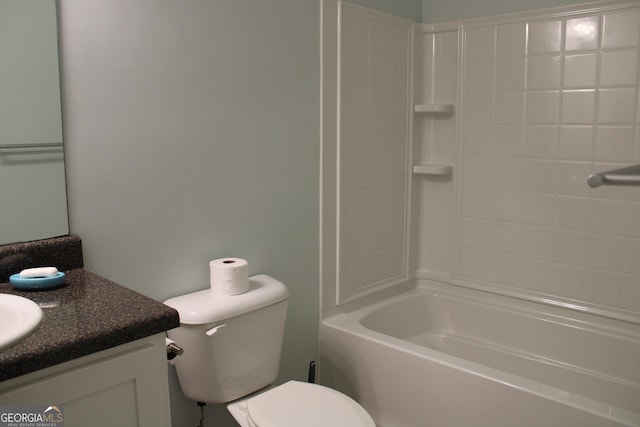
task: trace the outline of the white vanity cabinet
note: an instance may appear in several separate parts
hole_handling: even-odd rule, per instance
[[[64,411],[64,427],[171,427],[165,337],[164,332],[147,337],[5,381],[0,382],[0,406],[58,405]]]

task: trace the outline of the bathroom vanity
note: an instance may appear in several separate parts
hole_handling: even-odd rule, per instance
[[[57,289],[45,291],[17,291],[0,276],[0,292],[14,294],[31,299],[40,306],[44,314],[43,320],[32,334],[10,347],[0,350],[0,406],[58,405],[64,410],[65,427],[82,426],[154,427],[171,425],[165,338],[165,331],[180,325],[176,310],[90,272],[78,266],[66,271],[66,284]],[[0,249],[0,263],[10,257]]]

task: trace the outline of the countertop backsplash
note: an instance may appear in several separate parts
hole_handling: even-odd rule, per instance
[[[75,235],[70,235],[48,239],[0,246],[0,283],[8,282],[11,275],[19,272],[24,269],[28,268],[50,266],[55,267],[61,271],[83,268],[83,263],[82,242],[80,237]]]

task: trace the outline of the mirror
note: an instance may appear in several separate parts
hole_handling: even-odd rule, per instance
[[[57,17],[55,0],[0,0],[0,244],[30,241],[69,234],[67,210],[62,129],[58,49]]]

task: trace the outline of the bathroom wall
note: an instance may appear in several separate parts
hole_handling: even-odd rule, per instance
[[[227,255],[248,259],[252,274],[267,273],[285,282],[291,293],[281,373],[281,378],[306,379],[308,361],[316,357],[318,305],[319,93],[319,0],[226,0],[213,2],[160,0],[60,0],[63,117],[71,232],[82,235],[86,268],[158,300],[208,287],[208,260]],[[182,397],[173,371],[170,377],[174,426],[194,425],[199,413],[195,405]],[[420,0],[393,1],[359,0],[401,15],[420,17]],[[214,426],[234,425],[223,409],[208,410]]]
[[[335,232],[333,242],[327,238],[322,307],[328,309],[399,283],[407,277],[401,260],[409,258],[408,276],[443,281],[536,300],[584,307],[604,315],[637,321],[640,310],[640,283],[636,260],[639,252],[637,187],[590,189],[585,182],[589,173],[620,167],[638,161],[638,55],[640,19],[637,10],[620,2],[604,2],[586,7],[548,9],[462,21],[460,35],[457,22],[416,25],[413,90],[413,147],[402,152],[403,135],[380,127],[385,117],[404,117],[391,104],[396,94],[381,94],[380,89],[405,84],[391,71],[404,62],[388,57],[382,60],[374,50],[386,48],[390,42],[378,35],[376,18],[357,17],[345,6],[340,24],[341,58],[339,141],[325,140],[325,151],[334,144],[339,160],[335,186],[327,179],[325,188],[338,188],[337,194],[325,193],[325,201],[337,196],[338,221],[326,223],[324,238]],[[410,180],[401,182],[391,172],[405,152],[414,170],[402,169]],[[408,253],[404,246],[403,219],[408,221]],[[403,192],[413,187],[410,199]],[[354,40],[365,44],[354,49]],[[365,45],[376,39],[380,45]],[[325,168],[323,179],[332,174]],[[338,252],[334,266],[331,255]]]
[[[640,310],[640,277],[638,273],[638,187],[605,187],[591,190],[585,182],[589,173],[607,170],[638,162],[638,52],[640,16],[637,6],[603,2],[584,10],[568,9],[472,19],[462,22],[461,78],[458,86],[459,96],[454,115],[457,127],[450,138],[442,131],[452,129],[446,118],[432,120],[415,135],[423,161],[455,164],[451,183],[422,179],[417,186],[420,192],[418,276],[539,300],[582,306],[608,315],[637,321]],[[433,79],[436,102],[448,102],[457,95],[448,77],[457,68],[448,52],[454,47],[455,30],[438,31],[424,40],[427,81]]]
[[[158,300],[208,287],[208,261],[217,257],[234,256],[248,259],[252,274],[267,273],[283,281],[291,292],[281,377],[306,379],[308,361],[316,357],[318,301],[319,4],[317,0],[230,0],[212,1],[190,0],[60,0],[63,108],[71,231],[82,236],[86,268]],[[170,374],[173,426],[195,425],[199,414],[195,403],[182,398],[174,373]],[[206,425],[233,426],[223,408],[217,411],[208,408]]]
[[[408,148],[408,96],[412,21],[345,3],[341,9],[340,48],[341,62],[339,159],[340,169],[339,192],[340,218],[337,233],[340,237],[336,300],[339,304],[373,290],[406,280],[408,278],[405,209],[408,194],[406,161]]]
[[[640,161],[636,134],[638,123],[638,49],[640,45],[640,7],[595,10],[576,15],[515,18],[501,24],[496,21],[471,23],[465,28],[466,52],[464,56],[461,141],[462,176],[459,275],[494,282],[537,293],[554,295],[591,304],[640,312],[640,271],[637,267],[640,251],[639,187],[605,187],[591,190],[584,182],[589,173],[617,168]],[[487,218],[477,210],[491,205],[503,208],[498,214],[494,208]],[[490,133],[492,140],[491,154],[480,148]],[[490,105],[483,102],[488,96],[492,99]],[[482,249],[475,245],[483,239]]]
[[[431,23],[453,21],[468,18],[486,16],[551,7],[582,3],[586,3],[585,1],[575,0],[472,0],[449,0],[445,1],[437,0],[422,0],[422,22],[427,22]]]

